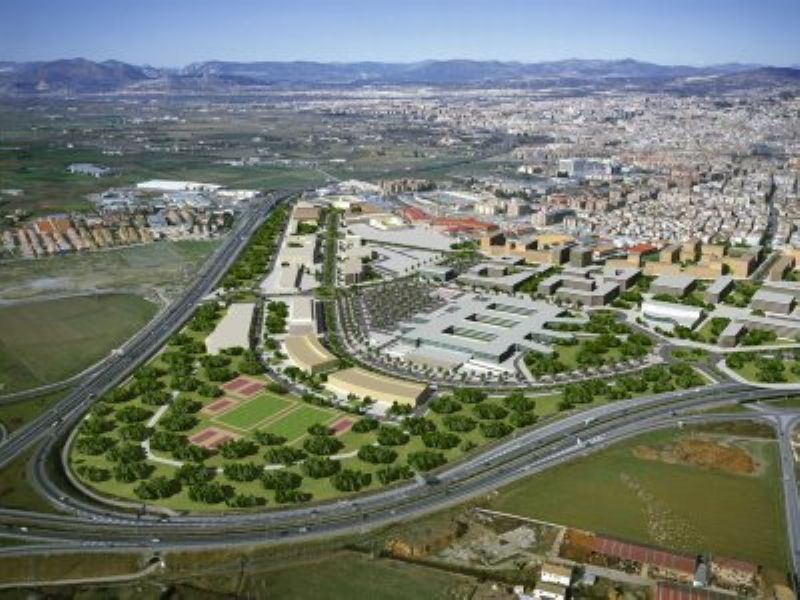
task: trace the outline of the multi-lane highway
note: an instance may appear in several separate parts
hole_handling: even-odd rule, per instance
[[[292,195],[287,193],[273,198],[244,215],[222,247],[215,253],[183,296],[98,370],[52,409],[0,444],[0,467],[41,441],[30,465],[31,482],[43,497],[61,511],[58,515],[0,508],[0,534],[27,538],[32,543],[21,548],[0,548],[0,553],[32,553],[62,551],[118,551],[143,548],[194,547],[300,540],[329,535],[350,533],[406,520],[483,494],[509,482],[640,433],[685,422],[726,418],[765,420],[780,430],[784,488],[794,570],[799,569],[800,513],[789,432],[800,416],[769,410],[723,417],[712,414],[694,415],[698,410],[731,403],[783,397],[786,392],[727,382],[692,389],[616,402],[550,421],[491,446],[480,453],[438,472],[435,479],[411,482],[342,501],[247,513],[165,516],[149,512],[139,515],[112,508],[85,497],[63,477],[62,448],[69,432],[92,403],[92,399],[120,381],[156,351],[190,316],[198,301],[211,291],[274,205]]]

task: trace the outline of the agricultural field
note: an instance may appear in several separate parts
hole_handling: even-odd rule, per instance
[[[1,300],[17,300],[47,297],[95,293],[99,290],[134,293],[159,301],[174,297],[197,272],[201,265],[219,244],[219,240],[191,241],[164,242],[35,260],[15,260],[2,263],[3,285],[0,294]]]
[[[533,476],[500,490],[490,507],[498,510],[691,553],[706,552],[751,561],[779,571],[786,568],[787,550],[777,450],[774,440],[765,438],[760,430],[722,426],[693,432],[668,430],[637,437],[595,454]]]
[[[90,296],[78,296],[9,305],[0,307],[0,392],[10,392],[32,388],[62,380],[88,367],[105,356],[144,326],[155,314],[157,307],[140,297],[128,294],[102,294]]]

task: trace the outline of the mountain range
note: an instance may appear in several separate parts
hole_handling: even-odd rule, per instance
[[[112,60],[98,62],[79,58],[49,61],[25,62],[0,61],[0,95],[84,94],[113,92],[204,91],[222,92],[227,90],[274,87],[430,85],[435,86],[479,86],[486,85],[551,86],[555,84],[609,87],[624,85],[648,89],[663,88],[683,88],[698,84],[726,89],[800,83],[800,69],[793,67],[778,68],[751,64],[731,63],[704,67],[661,65],[629,59],[617,60],[590,60],[576,59],[532,63],[465,60],[433,60],[410,63],[360,62],[346,63],[300,62],[241,62],[205,61],[175,69],[140,66]]]

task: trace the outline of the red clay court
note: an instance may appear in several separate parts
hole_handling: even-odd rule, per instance
[[[353,420],[346,418],[341,418],[329,426],[333,431],[334,435],[341,435],[349,431],[353,424]]]
[[[237,404],[238,404],[238,401],[232,398],[225,397],[217,400],[206,406],[201,410],[201,414],[207,415],[212,417],[228,410]]]
[[[598,536],[593,538],[592,545],[594,551],[600,554],[633,561],[650,564],[677,572],[693,575],[695,570],[695,559],[692,557],[606,537]]]
[[[234,391],[250,383],[250,380],[243,378],[239,377],[228,382],[222,385],[222,388],[228,391]]]
[[[228,392],[241,396],[249,398],[260,392],[266,386],[261,382],[240,376],[222,385],[222,388]]]
[[[188,438],[191,443],[208,449],[213,449],[225,442],[238,438],[238,435],[227,430],[214,427],[207,427]]]

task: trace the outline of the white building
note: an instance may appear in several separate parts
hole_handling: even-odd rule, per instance
[[[207,350],[210,355],[218,353],[223,349],[237,347],[249,348],[249,334],[255,307],[255,303],[239,303],[231,305],[225,315],[219,322],[212,333],[205,340]]]
[[[645,320],[667,325],[671,327],[677,325],[692,328],[699,323],[703,316],[703,309],[699,307],[649,300],[642,302],[641,315]]]

